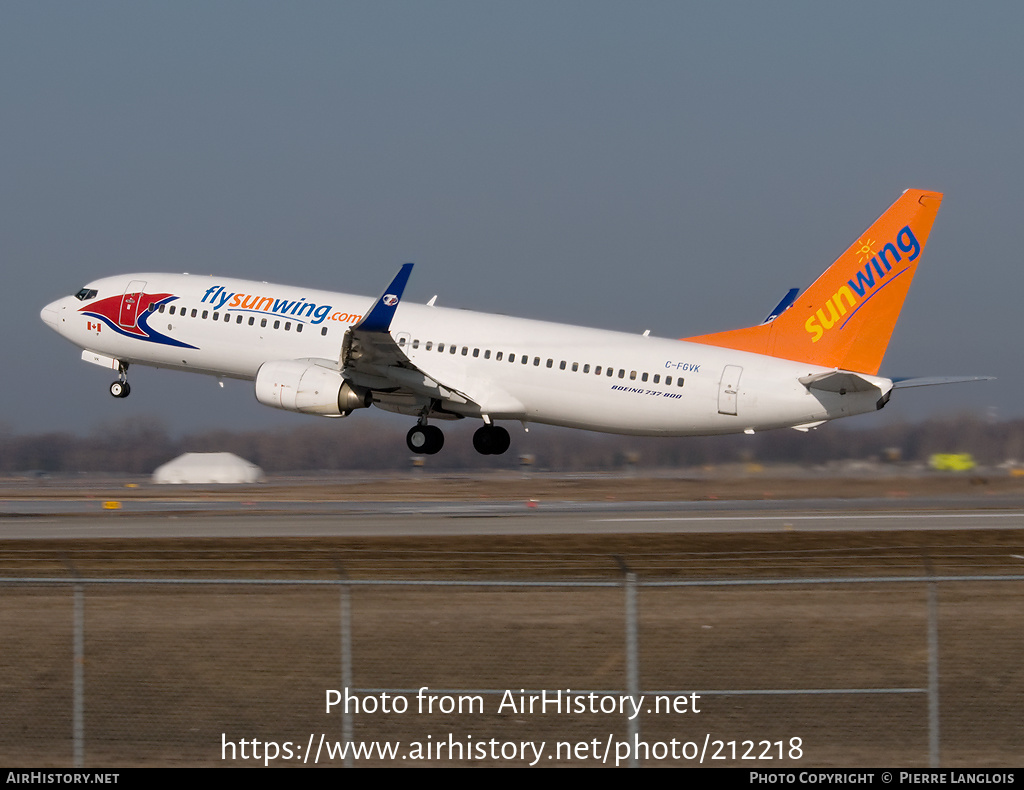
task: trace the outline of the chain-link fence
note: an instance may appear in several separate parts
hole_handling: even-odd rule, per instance
[[[0,585],[0,761],[29,766],[441,764],[599,764],[782,766],[1010,766],[1020,764],[1024,675],[1019,659],[1024,576],[655,581],[624,572],[620,581],[470,581],[166,579],[4,579]]]

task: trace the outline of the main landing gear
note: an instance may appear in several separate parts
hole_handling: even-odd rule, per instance
[[[119,366],[119,380],[112,383],[109,388],[110,393],[113,397],[120,398],[127,398],[131,390],[127,380],[127,364],[123,364]]]
[[[413,453],[429,455],[435,454],[443,448],[444,440],[443,432],[435,426],[427,425],[417,425],[410,430],[407,435],[407,446]]]
[[[429,425],[416,425],[407,434],[407,446],[414,454],[431,455],[436,453],[442,449],[444,442],[444,436],[441,430],[435,426]],[[511,440],[507,429],[494,425],[484,425],[475,432],[473,439],[474,448],[480,453],[486,455],[499,455],[505,453],[509,448]]]
[[[485,424],[474,433],[473,442],[474,448],[480,453],[486,455],[499,455],[505,453],[510,447],[510,436],[507,430],[499,426]]]

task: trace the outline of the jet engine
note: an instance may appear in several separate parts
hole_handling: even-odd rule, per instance
[[[337,370],[309,360],[268,361],[259,368],[255,381],[255,392],[257,400],[262,404],[281,409],[328,417],[345,417],[355,409],[369,407],[372,402],[371,391],[352,384]]]

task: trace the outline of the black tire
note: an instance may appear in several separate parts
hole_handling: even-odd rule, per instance
[[[411,452],[417,454],[430,455],[435,454],[443,447],[444,441],[443,432],[435,426],[422,426],[416,425],[407,433],[407,446]]]
[[[493,426],[493,433],[494,441],[491,454],[498,455],[503,454],[510,448],[511,440],[509,433],[505,428],[498,426]]]
[[[473,436],[473,445],[475,450],[482,455],[491,455],[493,452],[494,441],[492,428],[488,424],[477,429]]]
[[[109,390],[111,395],[116,398],[124,398],[128,396],[130,392],[130,388],[127,382],[115,381],[110,386]]]
[[[473,444],[478,453],[485,455],[500,455],[507,451],[510,445],[510,437],[508,431],[501,427],[493,425],[484,425],[475,432],[473,438]]]
[[[444,434],[437,426],[425,426],[428,436],[428,447],[423,451],[427,454],[435,454],[441,450],[444,444]]]

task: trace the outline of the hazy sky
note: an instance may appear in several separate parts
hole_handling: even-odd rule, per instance
[[[1024,122],[1024,6],[1008,3],[469,2],[7,2],[0,5],[0,235],[6,278],[0,322],[4,376],[0,421],[14,431],[89,430],[130,417],[158,418],[174,430],[268,427],[314,420],[258,406],[249,384],[134,367],[131,398],[115,401],[107,392],[111,374],[81,361],[77,350],[39,321],[40,307],[100,276],[138,271],[213,273],[376,296],[405,260],[417,262],[406,298],[539,318],[675,337],[756,324],[791,286],[806,287],[908,186],[943,191],[946,196],[881,372],[889,376],[991,374],[998,382],[898,392],[883,414],[860,419],[906,419],[949,410],[1023,417],[1020,329]],[[381,419],[363,411],[351,420]]]

